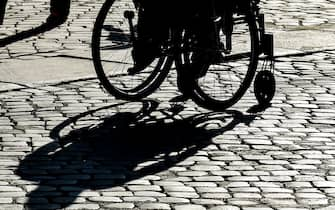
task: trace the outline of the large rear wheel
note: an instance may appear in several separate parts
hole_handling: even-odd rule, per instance
[[[215,51],[213,59],[206,65],[202,65],[206,70],[206,74],[199,78],[197,78],[194,84],[194,90],[191,95],[192,99],[199,105],[205,108],[218,111],[222,111],[233,105],[243,96],[250,85],[254,77],[257,68],[259,52],[259,39],[257,25],[255,17],[251,14],[235,15],[233,17],[233,30],[230,37],[228,32],[221,28],[218,32],[219,34],[220,46],[216,49],[209,49]],[[192,64],[192,52],[189,51],[185,53],[184,52],[181,60],[188,65]],[[231,37],[231,49],[227,44]]]

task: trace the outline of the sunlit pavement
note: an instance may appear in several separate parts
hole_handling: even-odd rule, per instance
[[[116,100],[101,88],[94,72],[90,52],[91,32],[95,17],[101,5],[102,1],[73,1],[71,13],[67,23],[52,31],[0,48],[0,102],[0,209],[117,209],[210,209],[215,210],[320,209],[335,209],[335,94],[335,2],[322,0],[316,1],[300,1],[282,0],[265,2],[260,5],[264,8],[267,30],[274,33],[276,41],[276,80],[277,90],[271,106],[265,110],[255,113],[249,112],[257,104],[252,87],[242,99],[225,113],[212,112],[199,107],[192,102],[174,104],[168,101],[178,94],[176,87],[175,72],[171,72],[159,90],[143,102],[128,102]],[[14,0],[9,2],[8,14],[1,30],[1,36],[30,28],[41,23],[48,14],[48,2],[43,0],[34,2]],[[58,141],[64,141],[65,147],[61,148]]]

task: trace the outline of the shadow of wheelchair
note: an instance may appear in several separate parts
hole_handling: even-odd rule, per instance
[[[184,108],[176,106],[170,109],[158,109],[158,104],[153,101],[144,101],[140,103],[132,102],[112,105],[83,113],[67,120],[57,126],[51,131],[50,135],[55,141],[39,148],[21,161],[17,173],[23,179],[36,182],[37,187],[27,195],[28,199],[26,205],[27,209],[45,209],[45,205],[40,205],[44,201],[48,204],[48,208],[53,209],[63,208],[73,204],[83,190],[102,190],[117,186],[126,186],[128,182],[165,171],[190,157],[194,156],[203,149],[212,144],[212,138],[232,129],[240,123],[249,123],[254,117],[245,116],[237,111],[228,111],[224,113],[214,112],[183,117]],[[59,142],[65,146],[60,147]]]

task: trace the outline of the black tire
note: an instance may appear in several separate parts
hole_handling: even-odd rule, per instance
[[[224,49],[216,50],[222,58],[206,65],[202,65],[208,68],[204,77],[197,78],[194,84],[194,89],[191,95],[192,99],[199,105],[205,108],[216,111],[222,111],[233,105],[243,96],[250,85],[254,77],[257,68],[259,52],[259,37],[257,23],[255,17],[250,10],[249,14],[238,15],[234,15],[233,21],[232,48],[230,53],[224,53]],[[183,57],[181,60],[186,64],[191,64],[190,53],[183,53]],[[222,30],[220,32],[220,38],[222,43],[225,43],[225,36]]]
[[[257,100],[260,105],[266,105],[270,104],[270,103],[273,98],[275,94],[276,85],[275,84],[275,78],[272,72],[268,70],[262,70],[264,71],[260,71],[256,76],[254,83],[254,90],[255,96]]]
[[[134,74],[129,74],[127,70],[134,65],[132,54],[133,44],[131,40],[130,25],[129,27],[128,20],[124,16],[124,11],[130,11],[134,12],[134,21],[135,35],[138,16],[137,4],[136,8],[132,0],[106,0],[101,9],[98,15],[94,26],[92,40],[92,53],[95,70],[100,81],[104,88],[116,98],[128,100],[137,100],[145,97],[154,92],[164,80],[168,73],[173,61],[172,57],[163,54],[157,58],[143,70]]]

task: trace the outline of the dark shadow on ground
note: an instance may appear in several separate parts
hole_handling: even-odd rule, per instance
[[[110,45],[105,46],[101,47],[101,50],[118,50],[130,48],[132,46],[131,41],[131,37],[123,31],[120,29],[114,27],[114,26],[105,24],[107,25],[103,25],[103,29],[107,32],[109,33],[107,39],[107,40],[112,41]],[[137,26],[135,24],[135,31]]]
[[[0,47],[3,47],[9,44],[34,36],[51,30],[57,27],[63,23],[64,23],[65,20],[60,20],[58,21],[47,21],[47,22],[28,30],[19,32],[13,35],[3,38],[0,39]]]
[[[123,186],[128,182],[149,175],[153,175],[166,170],[189,157],[195,155],[198,151],[211,144],[212,138],[234,128],[239,123],[249,123],[253,120],[253,116],[245,116],[237,111],[230,111],[223,113],[209,113],[195,115],[183,118],[180,114],[185,110],[182,106],[176,106],[170,109],[164,108],[158,110],[158,104],[153,101],[144,101],[136,111],[130,103],[118,104],[83,113],[67,120],[55,127],[51,133],[51,137],[58,140],[39,148],[23,159],[20,164],[17,173],[23,180],[36,181],[38,187],[27,195],[28,200],[25,206],[29,209],[55,209],[64,208],[72,204],[79,194],[85,190],[96,190],[110,188],[116,186]],[[89,119],[84,127],[72,129],[65,136],[61,136],[62,131],[68,129],[69,125],[74,125],[88,116],[93,116],[96,120]],[[109,113],[109,116],[98,119],[96,112]],[[58,141],[64,142],[65,146],[60,149]],[[123,106],[131,107],[128,111],[120,108]]]

